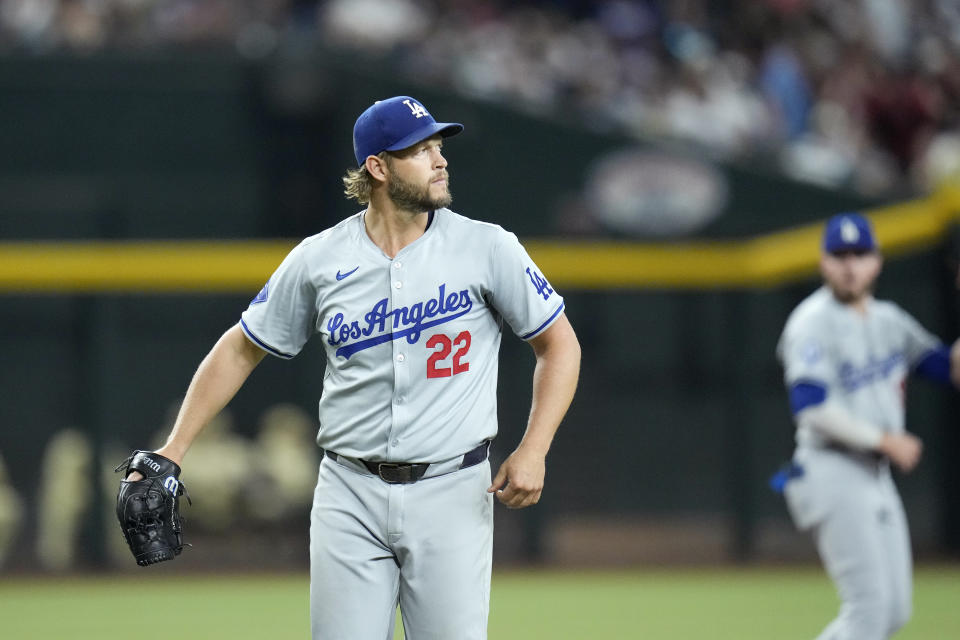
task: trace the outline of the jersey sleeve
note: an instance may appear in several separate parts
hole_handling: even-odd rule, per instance
[[[835,369],[831,364],[828,342],[823,332],[818,330],[815,322],[789,323],[784,331],[777,349],[779,358],[783,364],[785,385],[790,389],[800,384],[813,385],[828,389],[834,381]]]
[[[899,307],[894,306],[896,320],[899,325],[904,337],[903,350],[904,355],[910,368],[914,369],[926,358],[943,347],[942,343],[938,338],[928,331],[908,313]]]
[[[492,261],[491,269],[492,278],[487,295],[493,306],[507,322],[516,335],[525,340],[530,340],[544,331],[560,316],[564,308],[564,299],[555,291],[514,234],[500,230],[491,255]]]
[[[791,412],[796,416],[806,408],[822,405],[827,399],[828,391],[834,382],[835,370],[831,365],[828,346],[823,331],[819,331],[813,323],[788,322],[777,348],[777,354],[784,367],[784,379],[787,389]]]
[[[281,358],[290,359],[297,355],[316,329],[316,290],[308,275],[305,254],[305,245],[301,244],[291,251],[241,316],[241,328],[250,340],[269,353]]]

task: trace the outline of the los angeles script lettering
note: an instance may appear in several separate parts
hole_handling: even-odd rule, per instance
[[[365,314],[362,321],[348,321],[342,313],[336,313],[327,321],[328,343],[333,346],[342,345],[335,354],[347,358],[359,351],[388,341],[404,338],[411,344],[418,342],[423,330],[448,322],[469,312],[472,308],[473,302],[467,289],[447,294],[446,284],[440,284],[436,298],[388,311],[388,299],[384,298],[375,303],[371,310]]]

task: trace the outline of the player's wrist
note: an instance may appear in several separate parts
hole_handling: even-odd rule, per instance
[[[170,460],[179,466],[181,464],[186,452],[186,448],[169,442],[154,452]]]
[[[517,451],[521,451],[526,454],[531,455],[535,455],[545,459],[550,447],[550,442],[544,442],[533,439],[524,438],[517,447]]]
[[[881,436],[877,443],[873,448],[876,452],[883,454],[889,454],[890,451],[893,445],[893,441],[892,434],[884,433]]]

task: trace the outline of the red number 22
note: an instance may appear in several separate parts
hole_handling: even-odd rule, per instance
[[[427,361],[427,378],[449,377],[469,370],[469,363],[460,361],[468,353],[471,343],[471,336],[469,331],[463,331],[452,341],[446,334],[435,334],[427,340],[426,345],[428,349],[436,349]],[[452,367],[439,366],[450,354],[454,346],[459,347],[452,357]]]

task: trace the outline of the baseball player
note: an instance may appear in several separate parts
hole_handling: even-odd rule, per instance
[[[839,614],[820,635],[819,640],[878,640],[891,637],[911,617],[912,565],[908,527],[902,503],[890,474],[891,463],[905,473],[913,469],[921,457],[922,442],[905,429],[905,382],[911,372],[945,384],[960,386],[960,340],[949,349],[896,304],[875,299],[871,293],[883,263],[868,219],[851,212],[831,218],[824,229],[820,267],[825,285],[806,298],[790,315],[777,348],[796,425],[796,448],[792,464],[779,479],[791,516],[799,529],[811,531],[819,554],[843,601]]]
[[[412,97],[400,96],[373,103],[356,121],[353,136],[357,166],[344,177],[347,195],[368,207],[294,247],[252,302],[199,366],[167,442],[157,453],[179,464],[196,435],[234,395],[265,354],[292,359],[314,335],[326,351],[326,368],[320,397],[318,445],[327,452],[320,467],[311,516],[311,617],[313,637],[325,640],[391,639],[398,602],[407,639],[486,638],[492,555],[492,497],[513,509],[537,503],[543,487],[546,451],[575,393],[581,348],[564,313],[564,302],[513,235],[496,225],[470,220],[448,209],[451,199],[443,142],[463,129],[462,124],[436,122],[424,106]],[[504,322],[535,351],[532,406],[524,436],[491,480],[487,451],[497,431],[496,394],[499,346]]]

